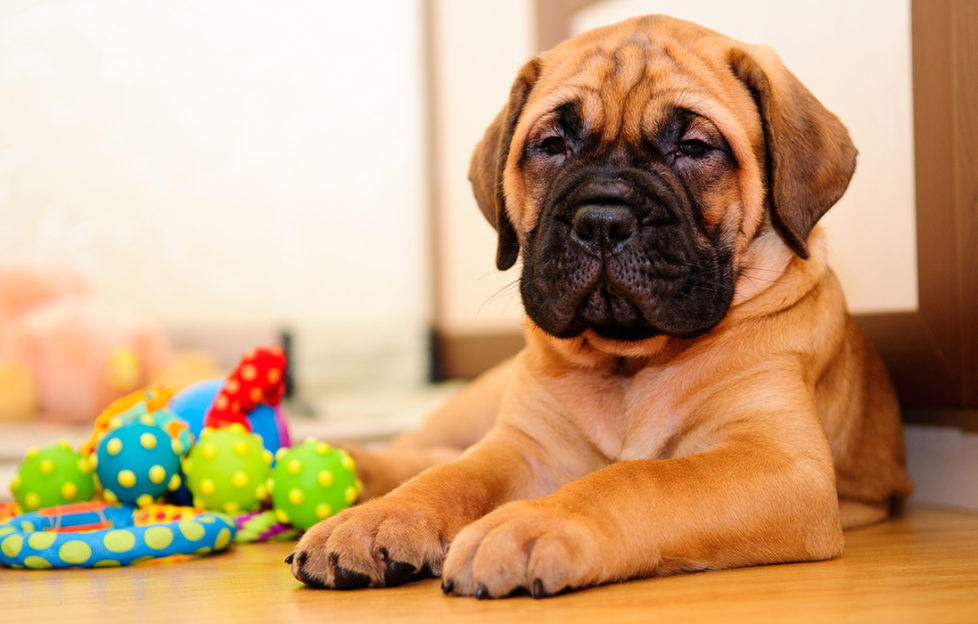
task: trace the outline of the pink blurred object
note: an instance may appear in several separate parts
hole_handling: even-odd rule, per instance
[[[168,346],[162,332],[151,324],[140,321],[98,300],[91,292],[83,278],[69,268],[53,267],[27,267],[23,268],[0,268],[0,369],[24,368],[30,373],[39,417],[60,422],[89,422],[109,403],[149,383],[150,379],[167,364],[170,356]]]

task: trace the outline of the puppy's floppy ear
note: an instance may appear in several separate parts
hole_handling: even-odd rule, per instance
[[[808,234],[821,217],[842,195],[848,186],[854,170],[857,151],[845,127],[838,118],[824,107],[780,61],[772,52],[762,48],[732,48],[728,61],[734,73],[749,89],[757,105],[762,122],[766,147],[766,165],[769,203],[772,213],[772,222],[788,246],[799,256],[807,259],[809,255],[807,242]]]
[[[519,244],[516,231],[507,214],[502,184],[504,170],[515,126],[529,93],[536,81],[538,74],[539,62],[533,59],[523,67],[512,87],[508,103],[488,127],[473,154],[470,162],[469,177],[477,203],[488,220],[498,232],[498,242],[496,263],[499,270],[506,270],[515,264],[519,254]]]

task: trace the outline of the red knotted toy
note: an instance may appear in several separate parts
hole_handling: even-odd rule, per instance
[[[252,427],[246,416],[261,403],[274,406],[280,402],[285,392],[284,382],[286,359],[284,352],[277,344],[257,348],[247,353],[236,368],[227,379],[226,383],[216,397],[204,420],[204,426],[217,428],[238,422],[250,432]]]

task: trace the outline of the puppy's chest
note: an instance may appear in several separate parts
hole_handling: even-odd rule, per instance
[[[657,458],[668,457],[676,434],[682,430],[685,419],[684,409],[667,375],[656,372],[647,372],[630,378],[609,377],[590,384],[590,396],[583,400],[576,392],[564,398],[563,402],[566,416],[588,441],[611,461]]]

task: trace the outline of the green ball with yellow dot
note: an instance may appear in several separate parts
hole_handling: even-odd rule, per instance
[[[65,441],[39,449],[30,448],[10,486],[10,490],[20,508],[27,513],[41,508],[91,500],[94,494],[95,486],[92,471],[87,461]]]
[[[308,439],[301,444],[288,449],[280,449],[276,455],[277,462],[268,485],[278,520],[306,530],[322,520],[353,504],[359,496],[362,486],[356,477],[354,461],[346,451],[314,439]]]
[[[205,428],[201,433],[200,440],[191,449],[183,464],[186,483],[192,495],[194,507],[232,514],[255,511],[268,496],[266,484],[271,468],[272,454],[265,450],[259,437],[246,431],[240,425],[234,424],[226,428],[218,429]]]

